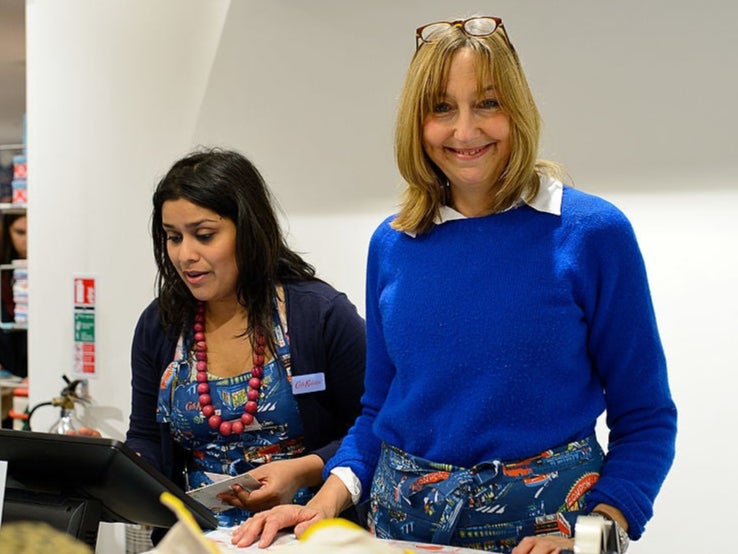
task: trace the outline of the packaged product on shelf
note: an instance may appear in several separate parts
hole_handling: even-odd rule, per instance
[[[25,180],[14,179],[12,182],[12,204],[27,204],[27,184]]]
[[[13,180],[21,180],[25,181],[27,178],[27,165],[26,156],[22,154],[13,156]]]
[[[25,155],[16,155],[13,158],[12,201],[15,204],[27,204],[27,164]]]
[[[13,268],[13,300],[15,305],[14,312],[14,318],[16,323],[28,323],[28,281],[27,260],[15,260],[12,262]]]

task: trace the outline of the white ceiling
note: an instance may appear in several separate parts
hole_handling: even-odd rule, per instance
[[[25,30],[25,0],[0,0],[0,145],[21,143],[22,137],[22,118],[25,111],[26,93],[25,75],[26,71]]]

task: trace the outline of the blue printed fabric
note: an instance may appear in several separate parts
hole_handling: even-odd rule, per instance
[[[378,537],[458,546],[507,553],[525,536],[551,534],[572,537],[577,516],[590,510],[586,505],[587,493],[597,481],[604,457],[596,438],[592,436],[516,462],[488,461],[467,469],[428,461],[384,444],[370,494],[369,527]]]
[[[192,343],[192,332],[183,335],[178,342],[174,360],[167,368],[162,377],[157,406],[157,421],[169,423],[171,433],[175,441],[192,453],[187,471],[187,488],[194,489],[213,482],[205,473],[237,475],[269,461],[294,457],[303,453],[303,429],[297,404],[292,393],[290,365],[289,338],[282,328],[278,314],[275,309],[274,337],[278,355],[264,363],[261,393],[255,420],[241,435],[233,434],[227,437],[212,429],[201,411],[197,389],[196,371]],[[220,377],[209,374],[208,379],[213,406],[224,421],[238,420],[243,413],[251,370],[250,366],[245,372],[233,377]],[[220,525],[233,526],[250,517],[250,512],[235,507],[216,514]],[[310,498],[308,490],[301,490],[295,498],[295,502],[304,503]]]

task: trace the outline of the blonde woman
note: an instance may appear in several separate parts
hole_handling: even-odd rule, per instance
[[[475,17],[464,20],[431,23],[417,29],[417,51],[410,65],[400,103],[396,134],[396,159],[407,186],[401,210],[380,225],[370,241],[367,275],[367,360],[363,412],[324,471],[327,481],[306,507],[278,507],[246,521],[233,536],[236,544],[269,544],[278,528],[294,525],[298,535],[315,522],[369,498],[369,527],[379,537],[437,543],[519,554],[553,553],[572,546],[577,515],[596,514],[615,521],[621,553],[642,533],[674,455],[676,416],[643,261],[631,225],[621,212],[607,201],[562,184],[563,173],[554,163],[537,161],[540,117],[515,50],[499,17]],[[596,419],[606,410],[610,434],[606,455],[595,437]]]

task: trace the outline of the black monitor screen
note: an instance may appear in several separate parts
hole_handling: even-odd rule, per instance
[[[52,522],[54,513],[62,512],[78,519],[131,523],[168,528],[177,522],[176,516],[158,500],[162,492],[167,491],[182,501],[204,530],[217,528],[217,520],[206,507],[190,498],[178,487],[122,442],[112,439],[9,430],[0,429],[0,460],[8,461],[8,474],[3,521],[26,519]]]

